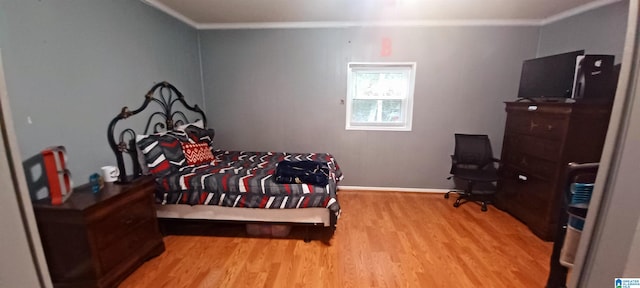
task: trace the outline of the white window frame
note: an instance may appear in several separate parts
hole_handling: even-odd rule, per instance
[[[412,131],[413,102],[415,85],[415,78],[417,62],[348,62],[347,83],[346,119],[346,130],[364,130],[387,131]],[[375,123],[371,122],[361,123],[351,123],[352,107],[352,103],[355,98],[355,74],[360,71],[371,71],[382,72],[393,71],[401,70],[409,74],[406,93],[406,98],[403,99],[402,109],[405,120],[400,123]],[[378,105],[381,105],[382,101],[380,99]],[[379,113],[381,113],[381,109],[378,109]]]

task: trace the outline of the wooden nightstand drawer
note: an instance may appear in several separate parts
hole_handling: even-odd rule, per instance
[[[102,248],[110,244],[116,239],[121,238],[140,224],[146,221],[147,222],[155,217],[155,212],[151,203],[150,196],[136,199],[135,202],[127,203],[122,203],[113,209],[109,216],[98,220],[92,224],[94,236],[98,247]]]
[[[100,249],[98,258],[100,259],[102,268],[105,273],[109,271],[122,262],[131,257],[130,255],[136,254],[142,248],[147,244],[152,244],[152,242],[157,241],[157,228],[152,225],[156,224],[148,220],[147,222],[140,223],[124,237],[121,237],[117,239],[108,246],[103,249]]]
[[[54,287],[114,287],[146,260],[165,251],[162,236],[159,231],[152,194],[156,186],[152,178],[144,177],[127,184],[106,183],[103,189],[97,193],[93,193],[88,185],[77,187],[67,201],[61,205],[54,206],[49,203],[42,201],[33,204],[47,262]]]

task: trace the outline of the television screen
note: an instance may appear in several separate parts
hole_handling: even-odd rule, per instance
[[[584,50],[570,52],[544,57],[527,60],[523,62],[519,89],[518,94],[518,98],[571,98],[576,70],[576,58],[580,55],[584,55]]]

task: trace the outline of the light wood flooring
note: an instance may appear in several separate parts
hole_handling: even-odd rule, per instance
[[[468,203],[456,208],[452,207],[455,197],[444,199],[442,194],[354,191],[340,191],[339,199],[343,212],[329,246],[319,241],[305,243],[300,239],[247,238],[243,227],[234,225],[210,226],[206,228],[227,230],[219,236],[185,236],[171,235],[164,238],[166,250],[163,254],[147,262],[123,282],[120,287],[516,287],[545,287],[552,243],[539,240],[525,225],[491,205],[486,213],[480,212],[480,205]],[[302,235],[303,230],[296,226],[292,232],[293,238]]]

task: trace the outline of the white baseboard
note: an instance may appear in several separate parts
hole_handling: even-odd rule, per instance
[[[446,189],[424,188],[413,188],[391,187],[379,187],[357,186],[347,186],[339,185],[338,190],[366,191],[379,191],[398,192],[431,193],[438,194],[442,194],[451,191],[460,191],[455,189]]]

